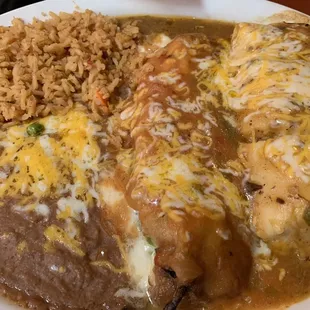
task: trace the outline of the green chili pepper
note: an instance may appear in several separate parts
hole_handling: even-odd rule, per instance
[[[41,135],[44,131],[45,129],[44,125],[41,124],[37,122],[30,124],[27,128],[27,133],[28,135],[33,137]]]
[[[308,226],[310,226],[310,207],[307,207],[304,213],[303,217]]]
[[[150,237],[146,237],[146,242],[152,247],[156,248],[156,246],[152,239]]]

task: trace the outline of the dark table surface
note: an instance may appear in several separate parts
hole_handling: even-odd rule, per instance
[[[272,1],[289,7],[290,7],[295,9],[299,11],[307,14],[310,15],[310,0],[274,0]]]

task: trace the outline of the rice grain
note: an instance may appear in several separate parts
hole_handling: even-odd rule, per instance
[[[11,27],[0,27],[0,122],[24,120],[49,114],[67,111],[76,101],[83,102],[92,110],[95,117],[100,115],[100,103],[97,98],[100,93],[100,98],[109,99],[114,90],[126,82],[130,87],[134,86],[133,74],[142,64],[143,59],[139,55],[137,49],[137,42],[140,36],[139,29],[134,22],[121,25],[113,18],[108,17],[86,10],[85,12],[63,13],[58,14],[50,13],[50,19],[43,21],[34,18],[32,24],[25,24],[20,18],[13,19]]]

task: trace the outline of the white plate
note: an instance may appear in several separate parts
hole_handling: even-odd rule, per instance
[[[20,17],[27,21],[31,21],[33,17],[43,18],[42,13],[52,11],[56,13],[62,11],[71,12],[77,8],[84,9],[90,9],[108,15],[156,14],[167,15],[182,15],[241,22],[241,21],[258,22],[263,20],[271,16],[288,10],[286,7],[263,0],[169,0],[74,0],[49,0],[9,12],[0,16],[0,25],[9,25],[13,17]],[[20,310],[20,308],[13,305],[6,300],[0,299],[0,310]],[[290,308],[290,310],[306,310],[310,309],[310,299]]]

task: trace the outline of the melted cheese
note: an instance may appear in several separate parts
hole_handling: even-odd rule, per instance
[[[250,120],[253,130],[261,130],[260,119],[266,123],[270,118],[270,124],[264,125],[271,128],[276,116],[266,114],[271,113],[277,113],[278,120],[287,119],[288,114],[299,112],[310,105],[310,56],[308,52],[309,38],[299,27],[282,30],[272,25],[262,25],[241,23],[236,26],[232,41],[232,49],[223,49],[220,65],[215,66],[215,80],[211,83],[206,80],[205,85],[212,84],[211,88],[217,89],[222,93],[224,105],[237,111],[245,110],[248,115],[244,115],[244,128],[248,128]],[[284,129],[291,127],[289,123]],[[249,130],[244,133],[249,136]],[[306,133],[310,131],[309,126]]]
[[[145,297],[145,293],[140,291],[135,290],[128,288],[121,288],[115,293],[115,297],[124,297],[126,301],[131,302],[131,299],[138,298],[143,298]]]
[[[201,105],[199,101],[199,98],[197,98],[195,102],[183,101],[177,101],[172,98],[171,96],[167,97],[168,102],[171,107],[178,109],[186,113],[190,113],[197,114],[201,113],[201,109],[202,109]]]
[[[55,241],[56,242],[62,244],[67,248],[74,253],[79,256],[84,256],[85,254],[83,250],[81,248],[80,242],[73,238],[68,235],[64,230],[59,227],[55,225],[51,225],[45,230],[44,234],[47,240],[47,242],[45,245],[45,249],[52,252]]]
[[[277,139],[269,140],[264,143],[264,155],[276,166],[282,171],[291,177],[296,177],[301,179],[304,183],[309,183],[310,179],[310,141],[309,136],[284,136]]]
[[[149,76],[149,80],[152,82],[157,82],[161,83],[165,85],[171,85],[176,84],[180,79],[181,81],[181,75],[177,73],[172,71],[173,72],[162,72],[159,74],[155,76]]]
[[[168,154],[169,146],[164,143],[157,147],[162,151],[158,154],[145,160],[140,160],[134,172],[134,176],[138,183],[135,189],[132,193],[132,196],[135,200],[141,196],[141,188],[146,188],[148,193],[148,201],[151,203],[160,203],[161,209],[178,222],[188,213],[197,212],[200,214],[204,214],[212,218],[224,218],[224,205],[227,205],[235,215],[242,217],[242,206],[243,202],[236,187],[226,179],[219,171],[207,169],[196,157],[190,153],[185,155],[175,155],[171,158]]]
[[[116,190],[114,186],[113,186],[104,185],[100,187],[101,194],[102,194],[101,196],[104,202],[107,206],[111,207],[115,206],[125,198],[123,192]]]
[[[293,61],[289,63],[286,62],[262,60],[264,61],[256,61],[252,64],[246,64],[239,67],[238,73],[235,77],[230,79],[231,89],[227,94],[234,97],[228,98],[228,104],[232,109],[249,108],[253,110],[266,106],[286,112],[293,110],[297,110],[304,106],[310,104],[309,100],[304,100],[310,97],[310,66],[304,61]],[[273,99],[277,99],[276,103]]]
[[[49,116],[38,121],[44,125],[46,129],[41,137],[29,137],[26,132],[27,124],[9,128],[6,135],[1,142],[7,146],[0,159],[0,166],[3,170],[2,175],[6,180],[0,184],[0,197],[18,197],[19,205],[27,205],[27,197],[33,195],[37,201],[53,195],[60,196],[64,194],[70,194],[64,207],[62,199],[58,203],[63,219],[65,207],[72,210],[67,215],[77,218],[77,213],[83,212],[85,222],[88,218],[86,205],[91,205],[94,194],[87,175],[91,177],[92,171],[97,171],[100,152],[98,145],[93,136],[98,130],[98,126],[91,122],[88,116],[80,111],[72,111],[64,116]],[[47,209],[39,206],[38,210],[43,214],[48,214]]]
[[[18,205],[13,206],[14,211],[23,212],[27,211],[25,212],[33,211],[40,215],[44,217],[48,217],[50,213],[49,207],[45,204],[40,203],[36,203],[34,204],[27,204],[26,206],[22,206]]]
[[[149,286],[149,278],[152,272],[154,265],[155,248],[148,244],[144,237],[140,233],[140,235],[137,239],[133,241],[132,245],[129,247],[128,256],[128,262],[130,273],[132,280],[136,283],[138,291],[146,293]]]
[[[171,38],[168,36],[164,34],[159,34],[159,36],[158,34],[154,40],[154,44],[158,46],[160,48],[162,48],[166,46],[171,42]]]
[[[272,256],[272,253],[270,249],[266,243],[259,239],[253,241],[252,246],[252,252],[255,263],[256,262],[258,271],[259,270],[265,270],[269,271],[278,263],[278,259]]]
[[[62,198],[58,200],[57,204],[58,208],[57,213],[57,218],[60,219],[74,218],[79,221],[81,221],[81,214],[83,215],[84,221],[86,224],[88,222],[89,218],[87,207],[86,203],[80,200],[73,197],[68,197],[70,198]]]
[[[275,26],[269,25],[239,23],[236,28],[233,35],[232,46],[233,47],[231,55],[232,63],[234,66],[238,66],[251,60],[257,57],[258,52],[262,58],[269,57],[278,58],[295,59],[299,59],[299,53],[302,49],[304,44],[307,43],[308,37],[300,31],[293,28],[287,28],[286,30],[282,30]]]

